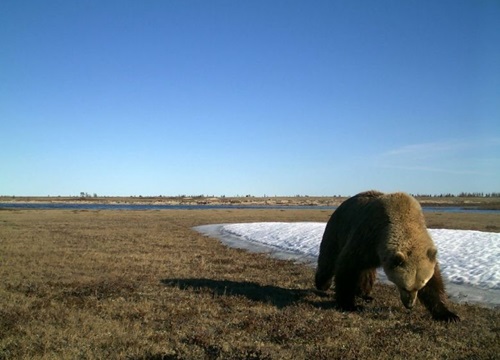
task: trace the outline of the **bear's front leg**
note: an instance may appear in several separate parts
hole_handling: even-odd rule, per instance
[[[335,297],[337,305],[340,309],[347,311],[355,311],[359,309],[355,304],[355,297],[357,293],[358,289],[359,279],[361,274],[360,270],[351,266],[338,266],[335,275]]]
[[[444,286],[438,264],[436,264],[434,274],[427,284],[422,289],[418,291],[418,298],[431,314],[434,319],[439,321],[454,322],[460,321],[459,316],[449,310],[448,309],[445,304],[445,300],[446,296]]]

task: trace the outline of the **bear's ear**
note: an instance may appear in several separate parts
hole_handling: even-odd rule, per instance
[[[395,268],[404,265],[406,259],[404,254],[400,252],[397,252],[389,258],[389,264],[390,268]]]
[[[435,248],[429,248],[427,251],[427,255],[430,261],[434,262],[435,260],[436,262],[437,253],[437,249]]]

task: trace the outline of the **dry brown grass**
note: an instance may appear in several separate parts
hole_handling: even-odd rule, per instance
[[[405,358],[494,359],[500,352],[500,316],[498,310],[454,304],[452,308],[464,319],[458,324],[435,323],[421,306],[410,313],[403,308],[393,287],[377,285],[374,294],[375,300],[358,313],[343,313],[333,308],[330,292],[327,297],[313,290],[313,269],[304,265],[225,247],[216,240],[205,237],[192,230],[192,226],[215,223],[267,221],[327,221],[331,212],[318,210],[223,210],[151,211],[2,211],[0,217],[0,359],[21,358],[39,359],[66,358],[98,359],[107,358],[132,359],[286,359]],[[465,228],[498,231],[499,215],[438,214],[427,214],[429,227]]]

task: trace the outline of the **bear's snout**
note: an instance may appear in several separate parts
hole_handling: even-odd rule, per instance
[[[412,309],[414,306],[416,302],[417,295],[418,291],[408,291],[405,289],[399,289],[400,293],[401,300],[404,306],[408,309]]]

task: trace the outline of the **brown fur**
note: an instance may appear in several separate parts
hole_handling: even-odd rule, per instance
[[[458,321],[459,317],[447,309],[445,302],[446,296],[436,256],[436,248],[427,231],[421,207],[414,198],[404,193],[384,194],[377,191],[368,191],[347,199],[334,213],[327,224],[321,244],[315,281],[318,290],[327,290],[335,277],[335,293],[338,306],[345,310],[355,310],[355,295],[368,300],[376,277],[376,268],[382,266],[390,281],[394,282],[400,292],[402,302],[408,308],[412,308],[417,297],[430,312],[435,320]]]

